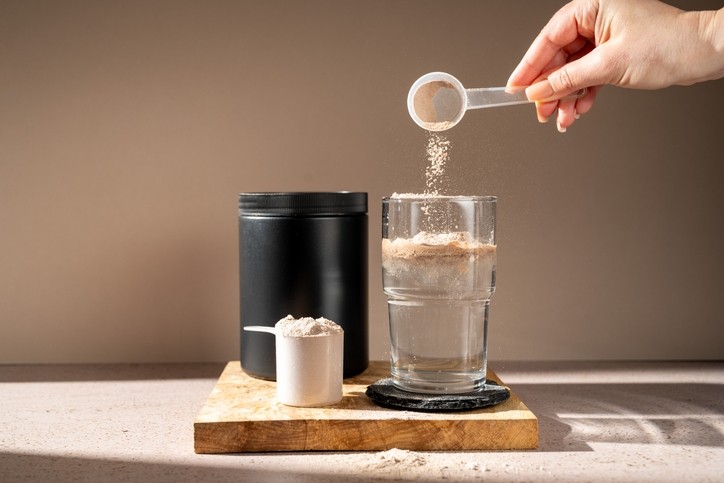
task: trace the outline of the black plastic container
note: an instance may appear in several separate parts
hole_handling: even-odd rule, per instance
[[[287,315],[296,317],[324,317],[338,323],[344,330],[344,378],[361,373],[368,367],[368,234],[367,193],[353,192],[297,192],[293,193],[240,193],[239,198],[239,233],[241,348],[241,366],[246,373],[258,378],[275,380],[276,372],[274,335],[268,333],[244,331],[244,327],[253,325],[272,326]]]

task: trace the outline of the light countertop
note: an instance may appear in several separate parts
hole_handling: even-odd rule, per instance
[[[466,452],[414,452],[395,450],[384,452],[341,452],[198,455],[193,452],[193,421],[220,375],[224,364],[0,365],[0,481],[9,481],[368,481],[372,480],[465,481],[721,481],[724,476],[724,362],[501,362],[491,361],[491,366],[539,418],[539,449],[532,451]]]

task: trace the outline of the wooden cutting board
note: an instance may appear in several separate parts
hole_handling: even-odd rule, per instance
[[[427,413],[380,408],[365,395],[367,386],[389,375],[389,362],[372,362],[364,374],[344,380],[344,395],[342,401],[335,405],[318,408],[298,408],[286,406],[277,401],[275,382],[256,379],[244,374],[237,360],[227,364],[216,385],[194,422],[194,448],[196,453],[216,453],[331,450],[336,451],[377,451],[395,448],[421,451],[444,450],[509,450],[536,449],[538,442],[538,422],[536,417],[512,391],[509,401],[496,406],[467,412]],[[502,383],[494,373],[489,372],[488,377]]]

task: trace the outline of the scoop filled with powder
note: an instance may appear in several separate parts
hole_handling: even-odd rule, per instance
[[[315,319],[311,317],[294,318],[291,314],[276,323],[274,327],[262,326],[246,326],[244,330],[271,333],[275,335],[276,369],[276,386],[277,400],[284,405],[302,407],[315,407],[335,404],[341,400],[343,393],[343,365],[344,331],[337,323],[322,317]]]

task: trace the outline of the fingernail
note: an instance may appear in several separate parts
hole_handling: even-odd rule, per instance
[[[557,125],[557,130],[561,133],[565,133],[566,131],[566,127],[563,127],[561,124],[560,119],[558,119],[556,123]]]
[[[526,95],[530,101],[540,101],[545,100],[551,97],[555,93],[549,81],[547,80],[543,80],[528,87],[525,91]]]
[[[577,112],[574,112],[574,117],[576,120],[580,119],[581,115]]]
[[[540,108],[540,104],[537,102],[535,103],[536,107],[536,112],[537,118],[539,123],[546,123],[549,121],[550,117],[544,117],[541,113]]]

